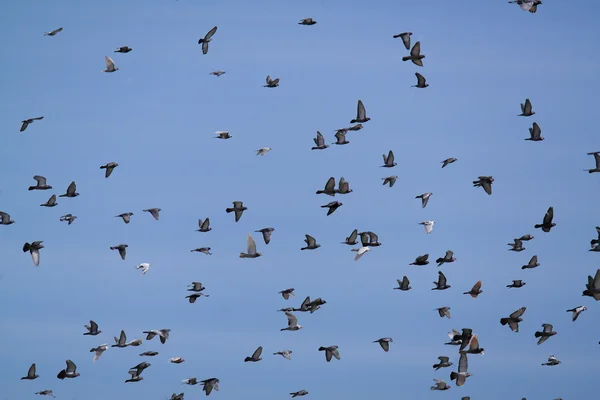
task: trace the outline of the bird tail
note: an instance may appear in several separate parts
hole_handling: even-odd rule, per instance
[[[402,60],[403,61],[407,61],[411,59],[410,57],[406,56],[407,57],[403,57]]]
[[[322,351],[326,350],[326,348],[322,346],[320,347],[319,347],[318,351]]]
[[[508,323],[510,319],[508,318],[502,318],[501,317],[500,322],[503,326],[507,324],[508,324]]]
[[[544,225],[540,224],[536,224],[535,226],[534,224],[534,228],[540,228]]]
[[[534,336],[537,338],[537,337],[541,337],[542,336],[541,332],[538,331],[537,333],[536,331]]]
[[[456,379],[458,374],[455,372],[451,372],[450,376],[451,380],[455,380]]]
[[[232,208],[226,208],[226,212],[229,213],[233,212],[235,210]]]

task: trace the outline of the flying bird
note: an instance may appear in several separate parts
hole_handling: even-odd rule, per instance
[[[305,236],[305,240],[306,246],[300,249],[303,250],[313,250],[318,248],[322,246],[321,245],[316,243],[316,239],[313,237],[307,234]]]
[[[479,354],[483,355],[485,350],[484,348],[480,347],[478,338],[479,337],[475,334],[470,337],[470,338],[468,342],[468,349],[466,350],[459,350],[460,354]]]
[[[132,215],[133,217],[134,213],[130,212],[126,212],[128,213],[123,213],[116,216],[114,217],[117,218],[122,218],[122,220],[126,223],[124,224],[129,224]]]
[[[532,111],[532,106],[530,101],[528,98],[524,101],[526,102],[520,104],[522,113],[517,116],[524,116],[526,117],[531,116],[535,114],[536,113]]]
[[[445,381],[438,379],[434,379],[435,385],[430,387],[431,390],[438,390],[443,391],[447,390],[451,388],[452,387],[445,382]]]
[[[371,118],[367,117],[366,114],[366,110],[362,101],[358,99],[357,108],[357,113],[356,118],[351,120],[350,122],[351,124],[358,123],[365,123],[371,119]]]
[[[252,355],[253,356],[247,357],[245,358],[244,362],[257,362],[261,360],[262,360],[261,356],[263,348],[261,347],[263,346],[259,346]]]
[[[269,74],[266,78],[266,85],[262,86],[264,87],[273,88],[280,86],[279,85],[280,78],[272,79],[271,78]]]
[[[271,227],[267,227],[256,231],[254,232],[260,232],[266,245],[268,245],[270,242],[272,233],[273,233],[275,229]]]
[[[255,241],[254,240],[250,233],[248,233],[247,238],[247,252],[245,253],[241,252],[239,258],[256,258],[261,256],[262,254],[258,252],[257,253]]]
[[[287,300],[291,297],[289,296],[295,296],[294,292],[294,288],[288,288],[277,293],[281,294],[284,299]]]
[[[202,291],[206,289],[201,282],[198,282],[194,281],[189,285],[187,291],[201,292]]]
[[[55,35],[63,30],[63,27],[60,27],[56,29],[49,32],[45,32],[44,35],[45,36],[55,36]]]
[[[520,280],[514,280],[513,279],[512,284],[505,286],[508,288],[520,288],[526,285],[526,284],[524,281]]]
[[[410,282],[407,276],[403,276],[403,279],[401,280],[397,279],[398,287],[394,288],[395,289],[403,291],[407,291],[411,289],[410,284]]]
[[[303,326],[299,324],[298,325],[297,317],[290,312],[285,311],[285,314],[287,318],[288,322],[288,326],[285,328],[281,328],[280,331],[295,331],[300,330]]]
[[[425,221],[418,223],[421,225],[423,225],[425,230],[426,234],[430,234],[432,232],[435,221],[433,220],[427,220],[429,221]]]
[[[305,18],[301,20],[300,19],[300,23],[299,21],[298,24],[303,25],[310,26],[316,24],[317,22],[311,18]]]
[[[148,271],[150,268],[151,264],[149,263],[142,263],[136,266],[136,270],[142,270],[142,274],[145,275]]]
[[[40,116],[42,117],[31,118],[21,121],[22,123],[20,130],[20,132],[22,132],[26,130],[30,123],[31,124],[37,120],[41,120],[45,117],[44,116]]]
[[[532,126],[532,127],[529,128],[530,137],[529,138],[525,138],[524,140],[535,141],[543,141],[544,139],[545,138],[541,136],[541,129],[538,124],[535,121]]]
[[[357,249],[352,249],[352,251],[356,251],[357,253],[354,259],[356,261],[360,259],[363,255],[371,250],[370,247],[366,246],[363,246]]]
[[[40,258],[39,250],[45,247],[42,245],[43,241],[35,241],[30,244],[30,243],[26,242],[23,247],[23,252],[25,252],[29,251],[31,255],[35,267],[39,266]]]
[[[417,72],[415,75],[417,79],[417,84],[412,86],[413,87],[421,88],[425,88],[429,86],[428,82],[427,84],[426,82],[426,78],[421,74]]]
[[[393,38],[401,38],[402,41],[406,49],[409,50],[410,48],[410,44],[411,40],[412,32],[405,32],[399,34],[393,35]]]
[[[450,319],[451,319],[451,314],[450,312],[451,308],[446,306],[438,308],[436,310],[441,318],[446,317]]]
[[[500,319],[500,322],[503,326],[508,324],[511,330],[514,332],[518,333],[519,331],[519,322],[524,321],[521,317],[524,313],[526,311],[527,307],[523,307],[513,312],[509,317]]]
[[[292,398],[298,397],[300,396],[304,396],[308,394],[309,393],[305,390],[301,390],[296,392],[291,392],[290,394]]]
[[[423,208],[425,208],[428,203],[430,196],[434,193],[429,192],[425,192],[427,193],[424,193],[415,197],[415,199],[419,198],[421,199],[422,207]]]
[[[259,155],[263,156],[265,155],[272,150],[270,147],[264,147],[255,151],[257,151],[257,154],[255,155]]]
[[[494,182],[494,178],[491,176],[479,176],[477,181],[473,181],[473,186],[476,187],[482,187],[487,194],[490,195],[492,194],[492,183]]]
[[[340,207],[344,204],[338,201],[334,201],[320,207],[323,208],[328,208],[327,216],[331,215],[334,212]]]
[[[213,71],[208,74],[213,75],[219,77],[224,74],[226,73],[226,71],[219,70]]]
[[[215,138],[224,139],[228,139],[232,138],[228,131],[217,131],[214,133],[218,136],[215,136]]]
[[[355,245],[358,243],[357,238],[358,234],[358,230],[356,229],[354,229],[349,237],[346,238],[344,242],[341,242],[341,244],[354,245]]]
[[[98,324],[95,321],[91,320],[90,319],[89,325],[84,325],[84,328],[88,331],[82,334],[84,335],[88,335],[95,336],[101,333],[103,331],[99,330]]]
[[[384,338],[381,338],[375,341],[372,342],[375,343],[379,343],[379,344],[384,351],[387,352],[389,351],[390,343],[393,342],[393,339],[388,337]]]
[[[106,69],[101,70],[101,72],[104,72],[111,73],[116,71],[120,69],[116,67],[115,68],[115,64],[111,57],[107,56],[105,56],[105,59]]]
[[[591,169],[583,170],[591,173],[600,172],[600,152],[590,152],[586,154],[589,155],[593,155],[595,160],[595,168]],[[599,233],[599,239],[600,237],[600,231]]]
[[[279,351],[272,354],[275,355],[280,355],[284,358],[288,360],[291,360],[291,354],[294,352],[291,350],[281,350],[283,351]]]
[[[513,248],[507,250],[511,251],[514,251],[519,252],[524,250],[527,249],[523,247],[523,244],[521,239],[514,239],[514,243],[508,243],[507,245],[511,246]]]
[[[388,184],[390,188],[394,186],[395,183],[398,178],[398,176],[387,176],[389,177],[381,178],[384,182],[383,183],[384,187],[387,183]]]
[[[453,363],[449,361],[449,357],[445,356],[440,356],[438,357],[439,363],[434,364],[433,367],[436,371],[442,368],[444,368],[449,367],[453,365]]]
[[[556,359],[554,355],[550,355],[547,362],[540,365],[545,366],[555,366],[561,363],[561,361],[557,359]]]
[[[206,220],[198,219],[198,223],[199,229],[195,230],[197,231],[202,232],[208,232],[212,230],[212,228],[210,228],[210,222],[209,218],[204,219]]]
[[[350,143],[346,138],[347,131],[345,130],[341,130],[337,131],[335,135],[336,140],[337,141],[331,144],[341,145],[345,145]]]
[[[582,312],[587,310],[587,307],[583,306],[579,306],[572,309],[567,310],[567,312],[572,312],[572,321],[576,321],[579,316]]]
[[[248,208],[244,206],[242,201],[233,201],[233,207],[231,208],[226,208],[226,212],[229,213],[234,212],[235,214],[235,222],[239,221],[244,211]]]
[[[536,338],[540,338],[537,343],[539,345],[545,342],[548,338],[557,334],[557,332],[553,331],[553,325],[544,323],[543,325],[542,323],[543,330],[541,331],[537,331],[535,332],[535,336]]]
[[[329,362],[331,361],[332,357],[334,357],[339,360],[340,360],[340,356],[339,352],[338,347],[337,345],[334,345],[326,347],[322,346],[318,348],[319,351],[324,351],[325,353],[326,361]]]
[[[437,266],[439,267],[445,263],[451,263],[455,261],[456,261],[453,251],[449,250],[447,250],[444,256],[437,259],[436,260]]]
[[[148,209],[144,209],[143,212],[147,212],[150,213],[155,220],[159,220],[159,214],[161,210],[161,208],[152,208]]]
[[[190,304],[194,304],[198,298],[203,297],[201,296],[207,297],[211,296],[203,293],[195,293],[190,295],[185,296],[185,298],[187,298]]]
[[[457,161],[457,158],[452,157],[447,159],[446,159],[441,162],[443,164],[441,168],[443,168],[450,164],[451,164]]]
[[[541,0],[514,0],[507,2],[513,4],[518,4],[522,10],[527,11],[531,13],[536,13],[537,9],[537,6],[543,4]]]
[[[420,53],[421,50],[420,41],[419,41],[414,44],[414,45],[410,52],[410,56],[406,56],[402,58],[402,61],[408,61],[408,60],[412,61],[415,65],[422,67],[423,67],[423,64],[422,59],[426,57]]]
[[[8,213],[0,211],[0,225],[10,225],[14,223],[16,222],[10,218],[12,217],[8,214]]]
[[[79,193],[76,192],[76,185],[75,181],[72,181],[68,187],[66,193],[64,194],[59,195],[59,197],[67,197],[71,198],[79,196]]]
[[[541,264],[538,262],[538,258],[537,255],[533,255],[527,265],[524,265],[520,268],[523,269],[532,269],[537,267]]]
[[[377,247],[382,245],[378,240],[378,235],[373,232],[369,231],[365,232],[363,232],[359,233],[362,246]]]
[[[75,378],[79,376],[80,376],[80,374],[76,372],[76,365],[70,360],[66,360],[66,362],[67,368],[62,370],[58,373],[57,378],[63,380],[66,378]]]
[[[392,150],[391,149],[388,153],[387,158],[385,154],[383,154],[383,159],[384,165],[380,166],[383,167],[390,168],[396,166],[397,164],[394,160],[395,158]]]
[[[108,178],[112,173],[115,168],[118,167],[119,164],[115,162],[110,162],[102,166],[100,166],[100,169],[105,169],[105,178]]]
[[[102,353],[108,349],[108,345],[107,344],[103,344],[92,349],[89,351],[95,353],[93,359],[94,364],[99,358],[102,354]]]
[[[318,131],[317,130],[317,134],[315,138],[313,138],[315,145],[311,150],[321,150],[325,149],[329,147],[329,145],[325,144],[325,140],[322,134]]]
[[[459,361],[458,372],[451,372],[450,376],[451,380],[456,380],[456,385],[461,386],[465,384],[467,378],[472,375],[468,371],[468,361],[466,353],[461,353]]]
[[[34,393],[37,395],[46,395],[50,396],[54,398],[56,398],[56,396],[54,395],[52,390],[43,390],[39,392]]]
[[[56,196],[54,193],[48,200],[46,203],[40,204],[40,206],[49,207],[53,207],[59,204],[56,201]]]
[[[124,261],[126,258],[126,250],[128,246],[127,244],[118,244],[120,245],[112,246],[109,248],[112,250],[118,250],[120,256]]]
[[[39,377],[40,376],[36,374],[36,365],[37,364],[33,363],[28,370],[27,374],[26,376],[21,378],[21,380],[33,380]]]
[[[116,53],[127,53],[131,51],[133,49],[127,46],[122,46],[113,51]]]
[[[156,336],[158,336],[161,343],[165,345],[167,338],[168,340],[171,329],[158,329],[160,330],[155,330],[143,331],[143,333],[147,334],[146,340],[151,340]]]
[[[415,259],[416,260],[408,265],[412,265],[423,266],[429,264],[428,258],[429,256],[429,254],[425,254],[423,255],[419,256]]]
[[[554,215],[553,211],[553,207],[549,207],[543,219],[543,220],[542,224],[538,224],[534,225],[534,228],[541,228],[543,232],[549,233],[552,228],[556,226],[556,223],[552,223]]]
[[[445,290],[451,287],[450,285],[447,285],[447,280],[445,276],[442,271],[438,271],[438,281],[432,283],[437,286],[431,289],[432,290]]]
[[[335,179],[334,177],[330,177],[326,183],[324,189],[325,190],[320,190],[316,191],[316,194],[325,194],[330,196],[334,196],[337,192],[335,187],[336,185]]]
[[[37,181],[36,182],[36,186],[31,186],[27,189],[30,190],[45,190],[52,189],[52,186],[47,185],[47,181],[45,177],[37,175],[36,175],[32,178]]]
[[[208,255],[212,255],[211,251],[210,253],[211,248],[209,247],[199,247],[201,248],[197,248],[190,251],[193,252],[199,252]]]
[[[481,281],[477,281],[471,289],[470,291],[462,293],[465,294],[467,294],[474,298],[477,298],[479,294],[481,294],[483,291],[479,288],[481,288],[482,282]]]
[[[217,378],[212,378],[201,381],[201,382],[203,386],[202,390],[205,392],[206,396],[210,395],[213,389],[217,391],[219,390],[219,379]]]
[[[212,36],[216,33],[217,29],[217,26],[215,26],[202,38],[198,40],[198,44],[202,44],[202,52],[203,54],[207,54],[209,46],[209,42],[213,41],[212,40]]]

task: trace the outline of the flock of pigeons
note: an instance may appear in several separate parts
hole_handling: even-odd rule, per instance
[[[458,386],[463,386],[471,375],[468,363],[468,356],[480,356],[484,354],[484,348],[480,346],[479,336],[467,327],[461,331],[453,330],[447,334],[450,340],[445,344],[456,346],[458,350],[457,369],[449,374],[449,378]],[[357,253],[353,259],[358,260],[372,249],[382,245],[376,233],[370,231],[360,232],[356,229],[341,243],[352,246],[359,245],[351,250]],[[280,331],[297,331],[303,328],[298,322],[295,312],[305,312],[314,313],[327,303],[324,299],[307,297],[298,308],[290,307],[281,309],[287,319],[287,325]],[[370,119],[362,101],[358,99],[356,116],[349,122],[352,126],[337,130],[334,145],[347,145],[346,135],[350,132],[361,130]],[[422,67],[424,57],[419,40],[411,47],[411,31],[392,36],[401,39],[409,54],[401,59]],[[335,177],[330,177],[321,190],[316,191],[317,195],[323,194],[328,196],[345,195],[352,192],[349,183],[342,177],[336,182]],[[206,396],[219,389],[219,378],[211,377],[201,380],[195,377],[182,380],[183,384],[192,385],[201,384]],[[502,326],[506,325],[514,332],[519,332],[519,325],[526,311],[525,306],[498,320]],[[589,275],[583,295],[600,301],[600,268],[593,277]],[[43,241],[38,240],[23,244],[23,252],[29,252],[36,267],[40,266],[40,250],[44,248]],[[555,227],[553,207],[549,207],[539,224],[533,226],[547,234]],[[129,377],[125,382],[130,383],[143,381],[142,372],[152,365],[144,361],[134,366],[128,371]],[[246,250],[240,253],[239,258],[256,258],[262,256],[252,235],[248,232]],[[184,297],[191,303],[203,296],[208,297],[202,282],[192,282],[187,290],[192,293]],[[136,347],[143,343],[142,339],[127,340],[126,333],[122,330],[111,346],[115,348]],[[71,360],[66,360],[66,368],[58,372],[57,378],[61,380],[79,378],[76,364]],[[556,334],[552,324],[544,323],[541,330],[534,332],[539,346]],[[324,354],[326,362],[342,359],[337,344],[316,348]],[[242,201],[233,201],[232,206],[225,209],[225,213],[233,213],[235,222],[239,222],[247,208]],[[482,188],[488,195],[492,195],[493,176],[480,176],[473,182],[473,186]],[[169,338],[170,328],[144,331],[148,342],[157,336],[163,345]],[[210,44],[217,31],[216,25],[198,40],[203,54],[208,54]],[[534,235],[526,234],[508,244],[511,251],[519,252],[525,250],[523,243],[534,239]],[[508,2],[518,4],[521,9],[534,13],[542,2],[537,0],[518,0]],[[52,189],[45,176],[35,175],[36,184],[29,187],[29,191],[46,191]],[[431,290],[445,290],[451,287],[442,271],[438,271],[438,278]],[[524,140],[542,141],[541,127],[534,121],[529,129],[530,137]],[[435,371],[455,365],[448,356],[440,356],[433,366]],[[299,250],[315,250],[321,246],[313,236],[306,234],[305,245]],[[436,259],[437,267],[457,261],[452,251],[448,250],[445,255]],[[324,150],[329,147],[321,133],[317,132],[312,150]],[[102,333],[97,323],[91,319],[83,335],[97,336]],[[261,234],[265,246],[270,243],[274,228],[266,227],[254,232]],[[521,106],[521,116],[530,117],[535,114],[530,100],[526,99]],[[76,182],[71,182],[60,197],[73,198],[78,196]],[[394,168],[396,164],[392,150],[383,155],[383,168]],[[107,343],[90,349],[95,363],[109,347]],[[477,281],[469,291],[463,293],[476,299],[482,292],[482,281]],[[327,209],[327,217],[344,205],[339,201],[332,201],[320,207]],[[110,162],[99,167],[104,170],[104,177],[109,178],[120,164]],[[452,387],[444,380],[436,378],[431,390],[445,391]],[[103,72],[112,73],[119,70],[110,56],[105,56],[105,68]],[[128,244],[117,244],[109,248],[118,252],[122,260],[126,260]],[[423,254],[416,257],[410,265],[424,266],[429,264],[429,254]],[[198,232],[211,232],[210,218],[198,220]],[[398,283],[396,290],[411,291],[410,280],[405,275]],[[588,307],[578,306],[565,311],[572,313],[572,320],[576,321]],[[41,116],[23,120],[19,132],[23,132],[32,124],[45,118]],[[390,351],[391,336],[374,340],[386,352]],[[263,350],[261,345],[244,362],[260,362]],[[35,380],[38,376],[35,362],[21,380]],[[9,213],[0,210],[0,225],[10,225],[14,223]],[[600,227],[596,227],[598,238],[591,240],[591,251],[600,252]],[[595,168],[586,170],[590,173],[600,172],[600,152],[591,152],[595,159]],[[427,192],[414,197],[421,200],[422,209],[426,207],[433,193]],[[427,235],[433,231],[435,220],[420,221]],[[383,184],[393,187],[398,177],[392,174],[382,178]],[[52,194],[48,200],[39,206],[54,207],[58,205],[56,194]],[[535,254],[522,269],[531,269],[539,266],[538,258]],[[417,88],[429,87],[424,76],[416,72]],[[274,88],[279,87],[279,78],[273,79],[267,75],[265,87]],[[287,301],[295,295],[292,287],[278,292]],[[125,212],[114,217],[122,219],[125,224],[129,224],[133,213]],[[143,209],[158,221],[160,217],[160,208]],[[282,350],[273,353],[291,361],[292,350]],[[437,308],[440,317],[450,318],[450,307]],[[70,225],[78,218],[74,215],[66,214],[59,218]],[[527,284],[521,280],[513,280],[507,288],[521,288]],[[553,354],[543,366],[555,366],[561,363]],[[456,162],[457,158],[451,157],[441,161],[442,169]],[[232,137],[228,131],[218,131],[216,138],[226,140]],[[136,267],[145,275],[150,269],[150,263],[142,263]],[[211,255],[211,247],[201,247],[190,251]],[[311,18],[303,18],[298,24],[309,26],[318,23]],[[292,398],[308,395],[307,390],[289,392]],[[114,52],[125,54],[133,50],[127,46],[118,47]],[[157,351],[145,351],[138,356],[151,357],[158,355]],[[265,156],[272,148],[266,147],[257,150],[257,155]],[[54,397],[53,390],[45,389],[35,393]],[[184,358],[174,357],[168,360],[174,364],[184,363]],[[185,393],[173,394],[170,400],[183,400]],[[44,34],[52,37],[61,32],[63,27]],[[226,73],[219,70],[209,73],[218,77]],[[470,400],[469,395],[461,400]]]

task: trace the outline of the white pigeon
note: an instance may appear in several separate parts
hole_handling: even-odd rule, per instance
[[[114,62],[110,57],[106,56],[105,57],[106,68],[105,70],[101,70],[101,72],[114,72],[118,70],[118,68],[116,68]]]
[[[371,250],[370,247],[366,246],[364,246],[359,248],[353,249],[350,250],[352,251],[356,251],[357,253],[357,254],[354,259],[356,261],[362,257],[363,255]]]
[[[99,346],[90,350],[90,352],[95,352],[95,356],[94,356],[93,360],[94,364],[99,358],[102,354],[102,353],[108,349],[108,345],[107,344],[103,344]]]
[[[259,155],[263,156],[270,151],[271,151],[271,148],[269,147],[264,147],[258,150],[257,151],[257,155]]]
[[[433,220],[428,220],[430,221],[425,221],[418,223],[424,226],[426,234],[430,234],[432,231],[435,221]]]
[[[145,275],[146,273],[150,268],[151,264],[149,263],[142,263],[137,266],[136,265],[136,270],[142,269],[142,274]]]

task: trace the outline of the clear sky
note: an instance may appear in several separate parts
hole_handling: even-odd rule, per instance
[[[0,227],[1,399],[35,399],[34,392],[51,388],[59,399],[164,399],[183,390],[188,400],[204,397],[200,386],[181,386],[181,379],[219,377],[221,390],[210,395],[218,399],[282,399],[303,388],[311,399],[437,399],[581,399],[596,390],[600,305],[582,294],[588,276],[599,268],[599,254],[588,252],[589,240],[596,237],[598,176],[581,171],[595,164],[587,152],[599,150],[596,119],[600,58],[597,49],[599,5],[548,1],[533,15],[506,1],[421,2],[316,0],[290,1],[107,0],[100,2],[22,0],[0,4],[0,35],[2,39],[0,205],[17,223]],[[460,388],[448,378],[458,363],[457,348],[443,345],[450,329],[473,328],[487,354],[470,357],[471,378]],[[361,131],[348,133],[350,144],[311,152],[317,129],[332,143],[335,129],[349,126],[361,98],[371,119]],[[156,338],[136,348],[109,348],[94,365],[89,348],[112,342],[123,328],[130,339],[143,338],[142,330],[172,328],[170,339],[162,346]],[[383,244],[355,263],[350,247],[339,243],[354,229],[375,231]],[[328,303],[314,314],[296,312],[302,331],[280,332],[287,320],[277,308],[300,305],[305,296],[322,297]],[[331,176],[348,180],[354,192],[334,198],[344,205],[329,217],[320,206],[335,199],[315,194]],[[423,69],[400,59],[409,53],[393,35],[410,30],[426,56]],[[441,292],[431,291],[438,269],[433,261],[451,248],[458,261],[442,268],[452,288]],[[144,360],[137,353],[158,350],[141,383],[124,383],[129,368]],[[523,305],[528,307],[518,335],[498,321]],[[254,233],[261,259],[239,259],[248,231]],[[185,285],[201,280],[210,296],[189,305]],[[73,179],[77,184],[78,198],[59,198],[56,208],[39,207],[53,194],[62,194]],[[39,268],[22,249],[24,243],[44,239]],[[550,322],[559,334],[538,347],[533,332]],[[554,206],[556,227],[548,234],[532,227]],[[508,252],[506,244],[527,232],[535,236],[521,253]],[[495,176],[492,197],[470,184],[479,175]],[[82,376],[61,382],[55,376],[72,358]],[[318,346],[339,345],[342,360],[326,363]],[[238,223],[224,209],[239,199],[249,208]],[[215,25],[219,27],[205,56],[196,41]],[[37,174],[47,177],[52,191],[27,191]],[[534,120],[542,127],[544,142],[524,141]],[[323,247],[301,253],[305,233],[313,235]],[[434,372],[432,366],[440,355],[450,356],[455,366]],[[82,335],[90,318],[98,322],[103,333],[95,337]],[[524,98],[531,98],[535,117],[517,117]],[[435,377],[445,379],[453,388],[445,392],[429,391]],[[276,228],[268,247],[254,231],[268,226]],[[398,166],[380,169],[383,154],[393,149]],[[410,293],[391,289],[404,274],[412,280]],[[212,232],[197,233],[197,218],[211,217]],[[371,341],[388,336],[395,339],[388,354]],[[416,256],[429,252],[431,263],[425,267],[408,266]],[[261,344],[264,359],[256,364],[242,362]],[[112,56],[119,71],[102,74],[105,54]],[[108,180],[99,166],[112,160],[120,164]],[[126,262],[108,247],[122,243],[129,244]],[[479,279],[484,292],[476,299],[463,295]],[[20,381],[32,362],[37,364],[38,380]],[[581,305],[590,307],[575,323],[567,309]],[[536,253],[542,266],[530,271],[519,269]],[[281,79],[278,89],[262,88],[267,74]],[[431,87],[417,90],[415,72],[423,73]],[[453,319],[440,318],[434,308],[450,305]],[[19,134],[21,119],[45,116]],[[557,367],[541,367],[551,353],[563,362]],[[287,302],[276,292],[294,287],[297,295]],[[293,349],[291,362],[271,354],[282,349]],[[419,221],[436,220],[432,234],[426,235]],[[394,188],[383,187],[381,177],[398,175]],[[425,210],[415,195],[434,192]],[[72,226],[58,220],[67,212],[79,216]],[[134,267],[144,261],[153,265],[144,277]],[[506,289],[513,278],[527,282],[523,289]],[[159,222],[141,210],[160,206]],[[441,170],[440,160],[456,156],[459,161]],[[319,21],[314,27],[296,24],[306,16]],[[218,130],[230,131],[231,140],[213,139]],[[212,256],[189,251],[202,246],[212,247]],[[254,155],[261,146],[273,148],[264,158]],[[114,215],[134,212],[129,225]],[[125,44],[134,50],[126,55],[112,52]],[[42,34],[60,26],[65,29],[52,38]],[[172,356],[183,356],[185,364],[169,364]],[[218,68],[227,72],[219,78],[208,74]]]

